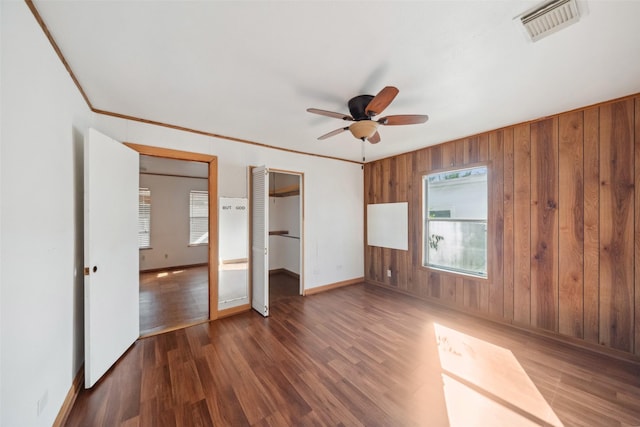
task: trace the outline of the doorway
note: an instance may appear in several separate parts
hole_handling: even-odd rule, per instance
[[[304,196],[304,175],[298,172],[261,168],[251,168],[251,189],[252,199],[251,206],[252,228],[251,232],[252,252],[252,270],[251,274],[252,290],[252,307],[264,316],[268,316],[270,304],[282,299],[304,294],[303,265]]]
[[[301,235],[301,199],[300,195],[301,181],[301,176],[297,174],[273,171],[269,173],[269,270],[269,298],[270,304],[288,297],[302,294],[300,283],[301,249],[300,241]]]
[[[151,212],[150,224],[154,224],[154,220],[164,222],[179,215],[180,221],[167,226],[159,225],[160,234],[156,237],[151,233],[148,248],[140,249],[140,336],[149,336],[218,318],[218,287],[217,264],[218,243],[217,158],[213,156],[126,143],[126,145],[140,153],[141,163],[141,174],[140,187],[150,190]],[[175,238],[183,249],[177,250],[166,243],[179,227],[185,237]],[[178,198],[169,195],[178,188],[190,188],[185,196]],[[206,219],[198,214],[198,208],[204,205],[208,210]]]
[[[208,320],[208,167],[207,163],[140,155],[139,192],[139,229],[138,233],[140,276],[139,298],[140,310],[140,335],[144,336],[159,333]]]

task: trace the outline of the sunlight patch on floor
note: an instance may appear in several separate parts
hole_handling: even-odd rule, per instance
[[[460,426],[513,425],[547,425],[559,427],[563,425],[511,351],[485,341],[435,323],[434,326],[444,385],[444,391],[450,425],[455,427]]]
[[[162,278],[167,277],[171,274],[173,274],[174,275],[183,273],[186,270],[175,270],[171,271],[165,271],[161,272],[156,275],[157,278]]]

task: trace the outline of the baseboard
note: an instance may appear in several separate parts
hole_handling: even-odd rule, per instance
[[[219,319],[232,316],[236,314],[237,314],[251,310],[251,305],[249,304],[244,304],[242,305],[225,309],[218,311],[218,314],[217,319]]]
[[[246,263],[248,262],[248,258],[237,258],[239,259],[233,259],[223,260],[222,259],[221,264],[225,265],[228,264],[237,264]]]
[[[351,279],[344,281],[334,283],[317,287],[306,289],[304,291],[304,295],[307,296],[327,291],[335,289],[342,287],[364,282],[364,276],[359,278]]]
[[[85,370],[84,368],[84,364],[82,364],[73,381],[71,387],[66,396],[55,420],[54,419],[53,427],[60,427],[64,426],[71,411],[78,395],[83,386],[84,382],[84,374]]]
[[[200,263],[196,264],[185,265],[175,266],[169,266],[165,267],[155,268],[144,270],[140,270],[140,273],[147,273],[163,271],[170,270],[175,270],[189,268],[197,267],[206,266],[209,264],[207,263]]]
[[[296,279],[300,279],[300,275],[284,268],[279,268],[277,269],[269,270],[269,275],[280,274],[285,274],[290,276]]]

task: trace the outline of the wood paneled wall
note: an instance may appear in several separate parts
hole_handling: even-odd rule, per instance
[[[455,307],[471,313],[524,327],[542,330],[640,356],[640,96],[636,95],[595,106],[517,125],[365,164],[365,203],[409,202],[409,251],[365,246],[365,278],[369,282]],[[461,167],[479,163],[489,164],[488,280],[428,269],[422,266],[422,176],[437,170]]]

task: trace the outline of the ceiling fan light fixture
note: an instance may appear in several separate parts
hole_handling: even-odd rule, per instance
[[[355,138],[363,140],[371,137],[377,130],[379,123],[375,121],[369,120],[361,120],[356,122],[355,122],[349,126],[349,129]]]

